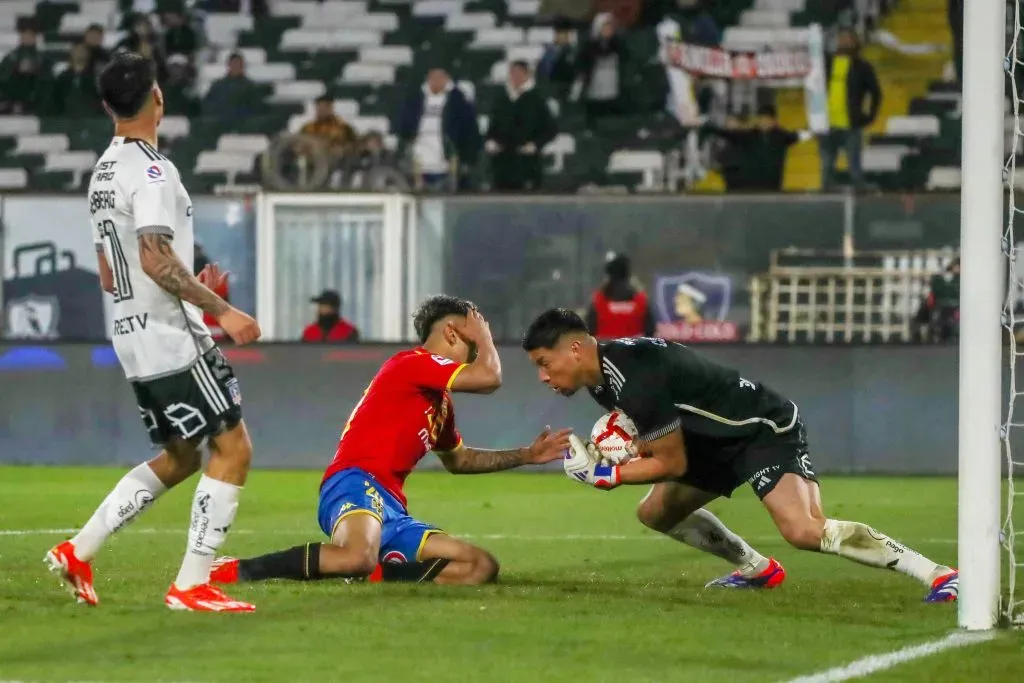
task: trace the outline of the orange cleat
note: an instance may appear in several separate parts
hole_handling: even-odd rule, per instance
[[[211,583],[228,584],[238,583],[239,579],[238,573],[239,563],[238,558],[226,557],[216,558],[213,564],[210,576]]]
[[[59,577],[65,586],[78,602],[92,606],[98,605],[98,597],[93,586],[93,577],[91,563],[80,560],[75,554],[74,547],[70,541],[66,541],[51,549],[44,558],[44,563],[48,568],[50,572]]]
[[[254,612],[256,608],[252,604],[232,599],[217,588],[209,584],[198,585],[188,589],[182,590],[172,584],[165,598],[165,603],[171,610],[205,612]]]
[[[782,565],[773,558],[769,558],[769,566],[757,575],[752,577],[745,577],[738,571],[711,581],[705,587],[743,588],[770,589],[774,588],[781,584],[786,578],[786,573]]]

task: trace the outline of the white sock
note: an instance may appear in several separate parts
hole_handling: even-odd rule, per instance
[[[186,589],[209,582],[210,571],[217,551],[224,541],[227,533],[234,520],[242,487],[211,478],[204,474],[198,483],[192,505],[191,520],[188,536],[188,543],[184,559],[174,584],[179,589]]]
[[[79,532],[71,541],[75,549],[75,554],[80,560],[89,561],[95,556],[106,539],[138,516],[168,489],[154,473],[147,463],[142,463],[122,477]]]
[[[757,552],[741,538],[725,526],[714,514],[704,509],[698,509],[668,531],[666,535],[699,550],[710,553],[727,561],[745,576],[753,576],[764,570],[768,565],[768,560]]]
[[[862,523],[828,519],[825,523],[821,544],[821,552],[838,555],[872,567],[888,568],[910,576],[930,586],[935,579],[951,570],[947,567],[937,564],[908,547]]]

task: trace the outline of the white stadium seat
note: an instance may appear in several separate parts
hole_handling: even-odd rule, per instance
[[[221,49],[214,63],[220,65],[225,68],[229,58],[232,54],[237,53],[241,54],[244,60],[247,65],[267,63],[266,52],[263,48],[257,47],[245,47],[243,48],[231,47]]]
[[[739,24],[742,26],[766,28],[786,28],[790,26],[790,12],[770,10],[752,9],[743,12],[740,16]]]
[[[544,46],[553,42],[554,38],[554,28],[541,26],[529,28],[526,33],[526,43],[533,45],[539,45]],[[575,36],[572,40],[575,41]]]
[[[520,44],[524,42],[524,33],[523,29],[511,27],[503,27],[501,28],[482,29],[477,31],[475,38],[472,44],[473,47],[504,47],[511,45]]]
[[[413,50],[410,46],[387,45],[382,46],[364,47],[359,50],[359,62],[366,64],[383,64],[396,66],[403,65],[411,65],[413,62]]]
[[[158,131],[160,138],[173,139],[187,137],[190,132],[190,123],[188,118],[184,116],[167,116],[162,119]]]
[[[509,46],[506,50],[506,60],[510,62],[519,60],[525,61],[533,68],[540,60],[543,55],[544,50],[544,46],[540,44],[529,44],[525,45],[517,45]]]
[[[324,84],[319,81],[282,81],[274,83],[274,92],[270,99],[273,103],[296,103],[303,104],[320,96],[326,92]]]
[[[779,28],[773,29],[741,27],[729,27],[724,30],[722,44],[723,48],[733,50],[758,52],[769,46],[775,49],[781,49],[789,47],[806,47],[808,32],[807,28]]]
[[[233,47],[237,42],[238,33],[253,30],[253,19],[250,15],[238,13],[231,14],[211,13],[206,16],[204,23],[206,37],[210,44],[217,47]]]
[[[384,116],[368,116],[364,117],[354,117],[347,122],[355,129],[357,134],[363,135],[372,131],[380,132],[382,134],[387,134],[390,130],[390,122],[388,118]]]
[[[0,169],[0,189],[21,189],[26,187],[28,183],[28,175],[26,169],[13,168],[8,169]]]
[[[263,152],[269,148],[269,140],[265,135],[247,134],[222,134],[218,140],[217,147],[217,151],[235,153],[244,153],[254,156]]]
[[[472,81],[464,80],[456,82],[456,85],[461,92],[465,95],[468,100],[476,102],[476,86]]]
[[[294,65],[290,63],[278,62],[271,62],[271,63],[248,65],[246,71],[248,77],[255,82],[262,83],[274,83],[294,80],[296,76]]]
[[[240,173],[248,173],[253,170],[255,163],[255,155],[243,152],[227,152],[219,151],[204,151],[199,154],[194,170],[196,174],[211,173],[226,173],[228,185],[234,185],[236,176]]]
[[[909,148],[902,145],[880,145],[876,146],[868,146],[863,150],[862,165],[864,171],[883,172],[896,172],[900,170],[903,157],[909,152]]]
[[[920,115],[916,116],[892,116],[886,121],[886,135],[897,135],[927,137],[938,136],[940,132],[940,121],[935,115]]]
[[[445,17],[461,13],[464,5],[464,0],[416,0],[412,4],[412,15],[416,17]]]
[[[514,17],[533,18],[539,13],[541,4],[540,0],[510,0],[507,4],[509,15]]]
[[[396,67],[388,64],[364,64],[360,62],[353,62],[345,65],[339,82],[346,83],[377,84],[394,83],[395,71]]]
[[[551,172],[556,173],[562,172],[564,168],[564,162],[565,156],[574,154],[576,150],[575,140],[570,134],[562,133],[556,136],[543,150],[544,155],[553,157],[553,163],[551,168]]]
[[[71,172],[73,176],[71,187],[77,187],[81,182],[82,176],[94,168],[98,155],[91,151],[64,151],[47,154],[43,171]]]
[[[293,29],[284,32],[281,39],[280,46],[281,50],[312,51],[318,51],[334,49],[354,49],[363,47],[380,45],[382,41],[381,31],[369,30],[351,30],[341,31],[334,29]]]
[[[38,118],[34,116],[14,115],[4,115],[0,117],[0,137],[9,137],[21,135],[34,135],[39,133],[40,126]]]
[[[806,9],[807,0],[756,0],[754,4],[754,9],[767,10],[791,13],[802,11]]]
[[[926,185],[926,189],[931,190],[959,190],[961,186],[961,171],[959,168],[947,167],[935,167],[930,170]]]
[[[641,173],[643,178],[641,186],[642,189],[653,189],[657,187],[657,183],[664,171],[664,156],[658,151],[641,151],[619,150],[611,155],[607,169],[609,173]]]
[[[478,128],[482,134],[486,134],[488,132],[489,122],[489,116],[485,115],[478,115]]]
[[[489,77],[489,81],[493,83],[507,83],[509,65],[507,61],[499,61],[492,65]]]
[[[366,30],[382,32],[388,32],[397,30],[399,26],[399,21],[396,15],[388,13],[372,13],[374,14],[355,15],[350,17],[346,17],[341,27],[346,30]]]
[[[67,136],[63,134],[43,134],[39,135],[23,135],[18,138],[17,145],[11,154],[43,154],[61,152],[68,150],[69,146],[69,141]]]
[[[458,14],[447,16],[445,23],[445,29],[449,31],[475,31],[480,29],[491,28],[495,27],[496,21],[494,15],[490,13],[470,13],[468,14]]]

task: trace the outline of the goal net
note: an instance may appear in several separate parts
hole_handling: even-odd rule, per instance
[[[1024,127],[1021,120],[1024,79],[1024,41],[1020,41],[1022,26],[1021,2],[1019,0],[1007,6],[1007,51],[1004,63],[1007,79],[1010,111],[1004,123],[1007,155],[1004,170],[1008,202],[1002,248],[1008,260],[1008,284],[1002,319],[1009,340],[1007,405],[1001,434],[1005,459],[1006,475],[1004,514],[1000,539],[1005,552],[1006,570],[1000,608],[1002,619],[1018,626],[1024,625],[1024,595],[1018,581],[1023,577],[1024,563],[1021,545],[1024,541],[1024,534],[1014,521],[1024,515],[1023,491],[1017,478],[1024,475],[1024,453],[1012,445],[1011,440],[1019,442],[1020,428],[1024,426],[1024,417],[1017,416],[1017,405],[1024,395],[1024,378],[1018,378],[1017,361],[1024,353],[1020,348],[1024,342],[1024,261],[1019,260],[1020,250],[1015,233],[1016,218],[1024,212],[1024,207],[1017,207],[1016,194],[1018,187],[1024,187],[1024,169],[1018,178],[1018,154],[1024,150]]]

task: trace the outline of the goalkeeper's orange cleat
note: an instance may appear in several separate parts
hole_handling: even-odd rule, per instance
[[[232,599],[217,588],[208,583],[183,590],[172,584],[165,598],[165,604],[173,610],[184,611],[213,612],[254,612],[256,608],[252,604]]]
[[[78,602],[92,606],[98,605],[98,597],[93,586],[93,575],[90,563],[80,560],[75,554],[74,547],[70,541],[66,541],[51,549],[44,558],[44,562],[47,566],[50,572],[59,577],[65,586]]]

